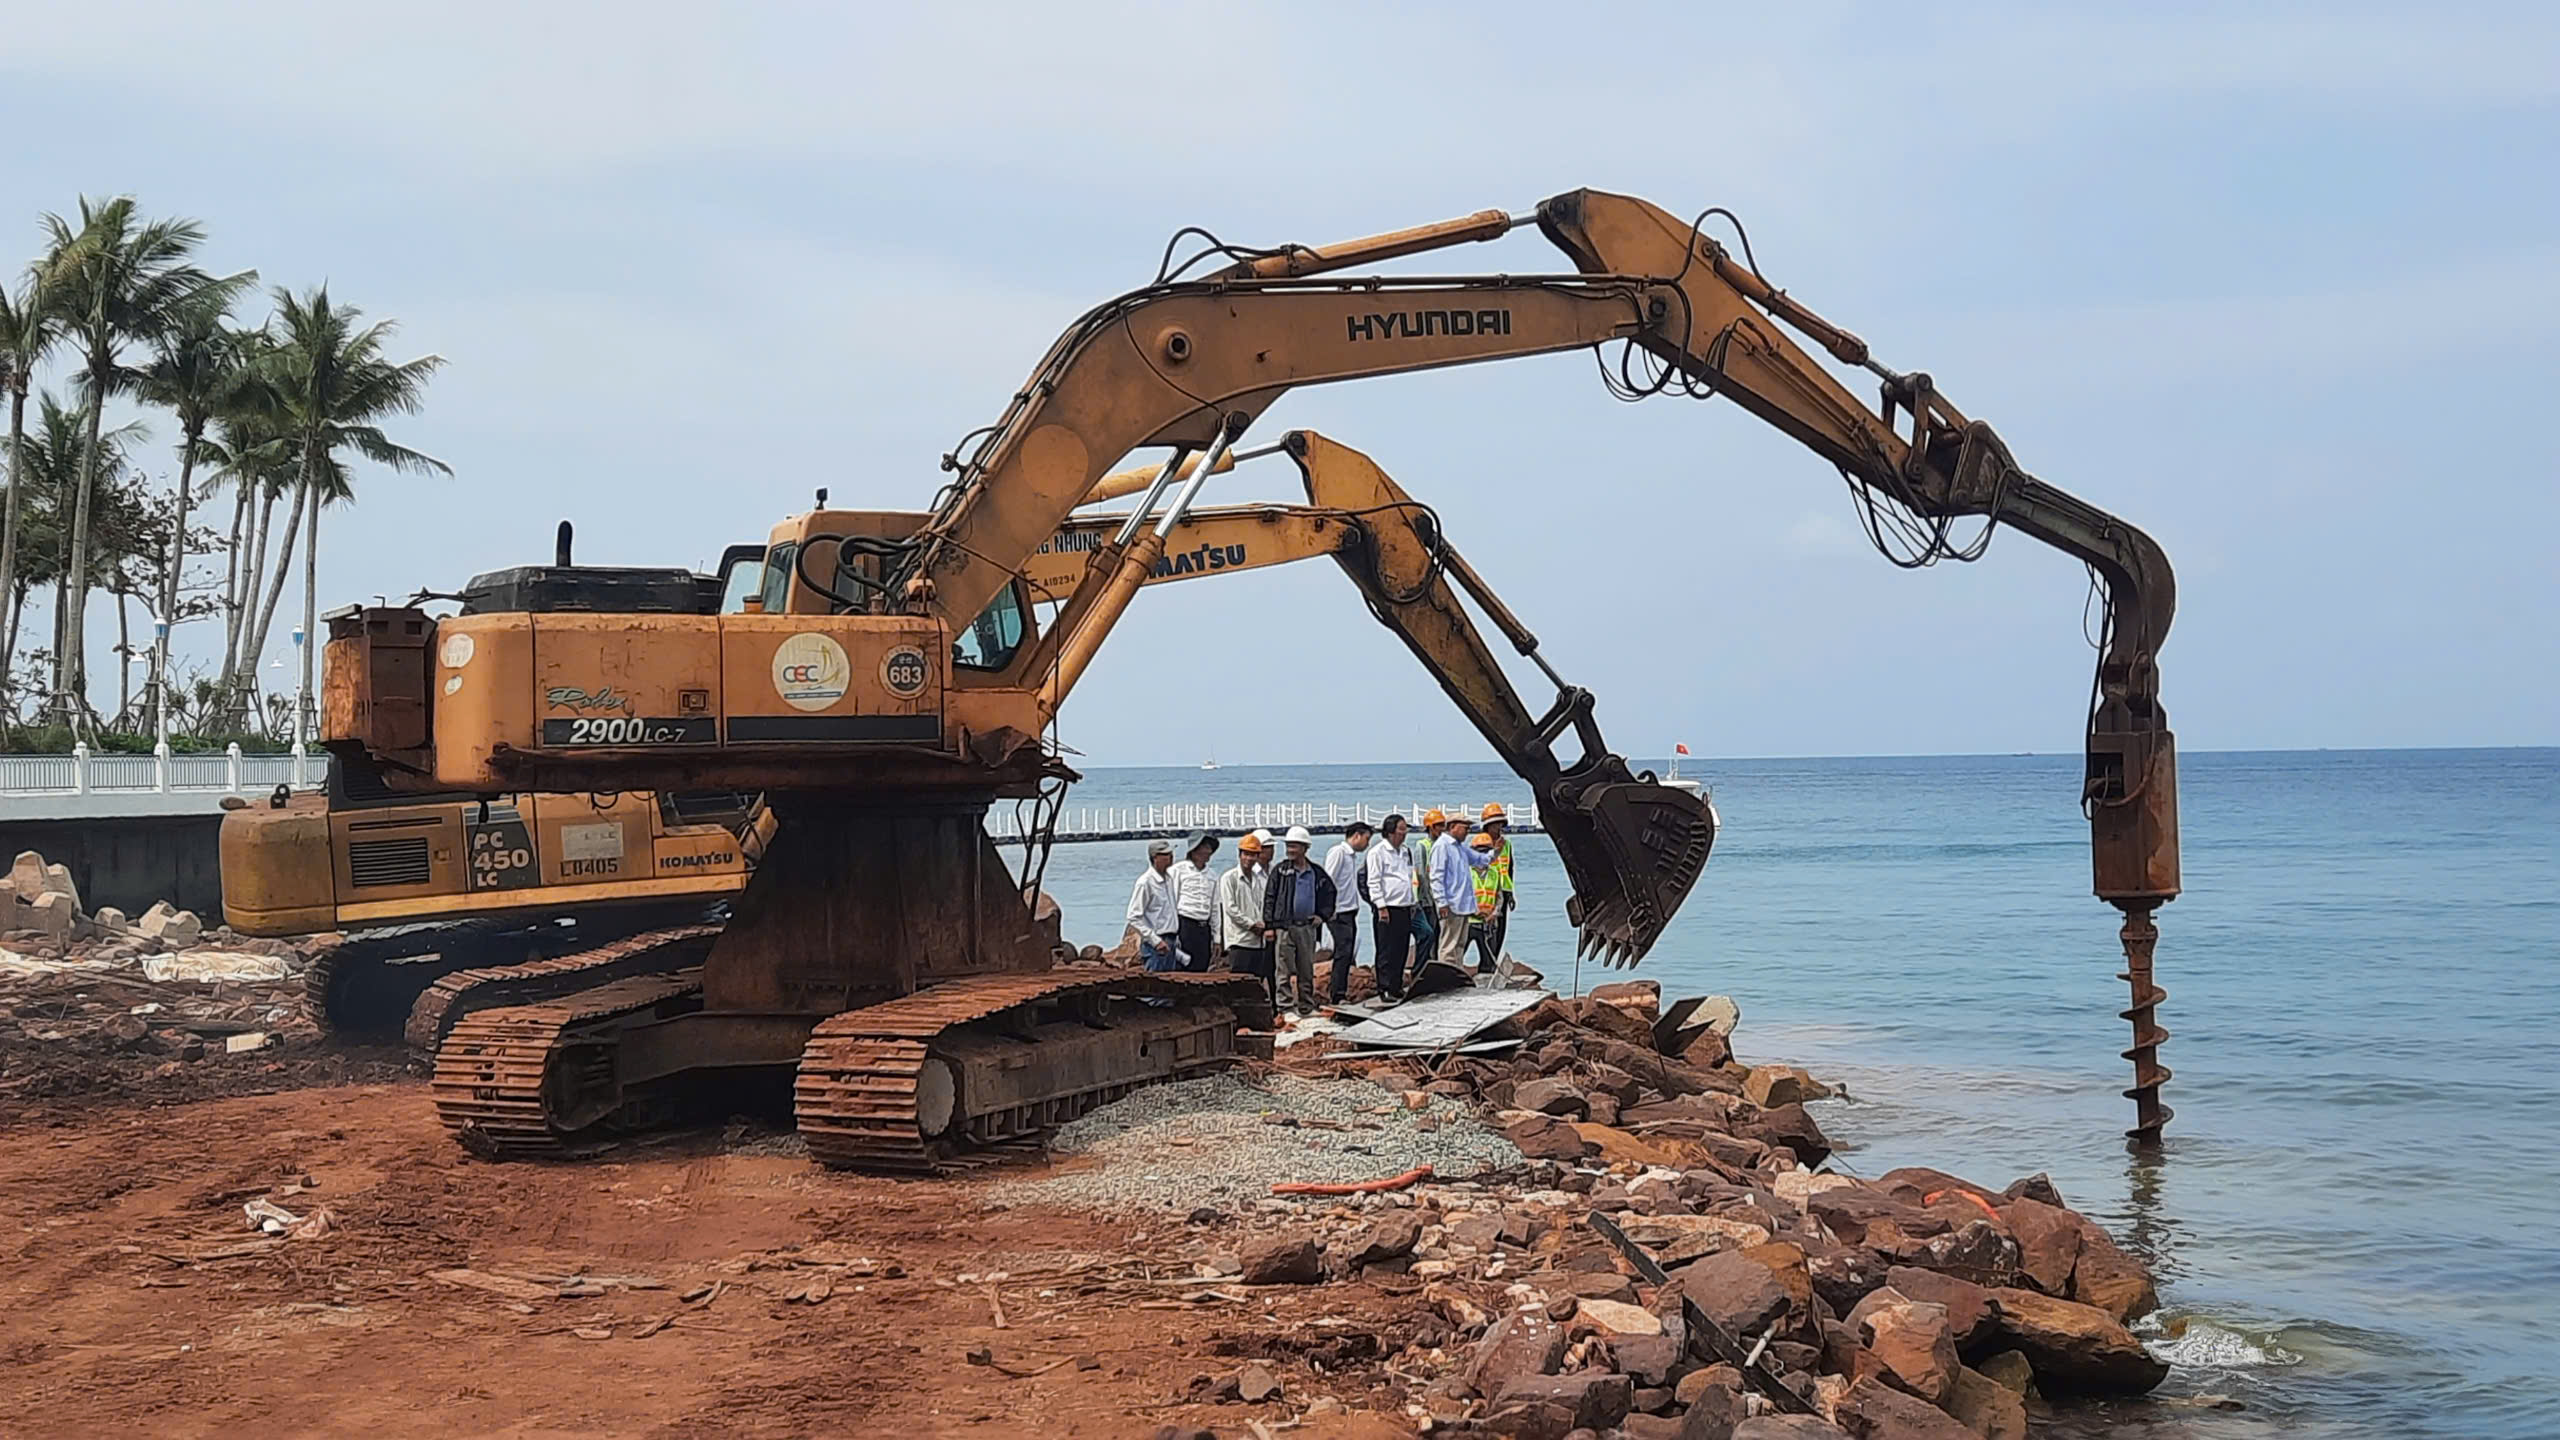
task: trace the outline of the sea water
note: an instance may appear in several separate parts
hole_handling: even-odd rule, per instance
[[[2165,1310],[2147,1338],[2176,1368],[2157,1400],[2060,1415],[2054,1433],[2163,1436],[2542,1437],[2560,1435],[2560,803],[2560,749],[2464,751],[2191,753],[2180,756],[2185,894],[2157,914],[2172,1125],[2156,1159],[2128,1156],[2120,1132],[2132,1119],[2116,911],[2092,898],[2076,756],[1705,761],[1687,768],[1711,783],[1725,824],[1702,882],[1637,975],[1660,980],[1667,994],[1728,992],[1742,1004],[1741,1057],[1802,1063],[1852,1096],[1814,1109],[1858,1174],[1924,1163],[1994,1186],[2037,1170],[2157,1268]],[[1102,769],[1074,788],[1070,805],[1218,802],[1463,803],[1522,799],[1524,788],[1499,765]],[[1521,837],[1511,950],[1562,989],[1622,977],[1575,962],[1560,868],[1543,838]],[[1059,844],[1046,874],[1074,941],[1115,944],[1143,844]],[[2198,1396],[2228,1396],[2238,1411],[2200,1407]]]

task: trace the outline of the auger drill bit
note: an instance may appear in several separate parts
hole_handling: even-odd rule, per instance
[[[2137,1125],[2125,1133],[2130,1146],[2146,1150],[2160,1146],[2163,1127],[2175,1113],[2161,1101],[2160,1090],[2173,1072],[2157,1060],[2157,1047],[2171,1036],[2155,1021],[2155,1008],[2168,994],[2153,981],[2153,961],[2158,932],[2152,917],[2156,904],[2128,904],[2122,906],[2125,918],[2120,934],[2126,958],[2126,969],[2117,977],[2130,983],[2131,1005],[2120,1016],[2132,1024],[2133,1046],[2121,1054],[2134,1065],[2134,1085],[2123,1093],[2137,1104]]]

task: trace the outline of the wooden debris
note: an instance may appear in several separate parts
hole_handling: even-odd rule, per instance
[[[466,1268],[429,1271],[425,1277],[442,1285],[474,1289],[520,1301],[548,1300],[557,1297],[557,1289],[510,1277],[486,1273]]]

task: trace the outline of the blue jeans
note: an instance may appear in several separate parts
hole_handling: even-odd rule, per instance
[[[1181,969],[1179,957],[1172,943],[1147,939],[1140,944],[1144,970],[1151,973],[1174,971]]]

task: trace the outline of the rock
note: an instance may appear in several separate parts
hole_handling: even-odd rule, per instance
[[[28,849],[16,855],[9,878],[11,888],[17,898],[31,903],[46,890],[44,885],[47,863],[40,853]]]
[[[1672,1403],[1672,1392],[1668,1387],[1660,1386],[1653,1387],[1637,1386],[1632,1392],[1630,1420],[1636,1418],[1639,1414],[1652,1415],[1668,1411]]]
[[[1683,1420],[1680,1416],[1631,1413],[1619,1428],[1627,1440],[1680,1440],[1683,1433]],[[1647,1392],[1638,1391],[1639,1402]]]
[[[2067,1288],[2069,1299],[2094,1306],[2126,1323],[2158,1308],[2157,1294],[2151,1277],[2138,1261],[2123,1251],[2100,1225],[2081,1217],[2081,1247]]]
[[[1602,1299],[1584,1299],[1579,1302],[1578,1315],[1606,1333],[1636,1337],[1661,1335],[1663,1327],[1660,1319],[1651,1312],[1637,1305]]]
[[[1707,1389],[1719,1387],[1739,1394],[1744,1384],[1740,1371],[1729,1364],[1718,1363],[1682,1376],[1675,1386],[1675,1402],[1684,1406],[1696,1406]]]
[[[1737,1171],[1750,1171],[1764,1163],[1772,1153],[1767,1145],[1760,1141],[1710,1131],[1697,1136],[1697,1142],[1717,1162]]]
[[[1862,1340],[1906,1390],[1935,1406],[1943,1404],[1953,1387],[1959,1363],[1944,1306],[1916,1301],[1876,1307],[1858,1322]]]
[[[1732,1055],[1728,1036],[1709,1030],[1697,1035],[1680,1053],[1678,1058],[1687,1065],[1709,1071],[1717,1070],[1731,1062]]]
[[[2155,1358],[2106,1310],[2017,1288],[1995,1290],[1993,1297],[2001,1312],[1996,1332],[2027,1357],[2041,1390],[2128,1394],[2149,1392],[2167,1375],[2169,1366]]]
[[[141,918],[134,929],[145,938],[158,940],[173,948],[194,945],[201,936],[201,922],[193,912],[174,909],[164,901],[155,903]]]
[[[1808,1257],[1808,1276],[1816,1294],[1835,1312],[1845,1316],[1867,1295],[1888,1282],[1889,1260],[1854,1244],[1821,1251]]]
[[[2024,1398],[2033,1392],[2033,1369],[2026,1356],[2017,1350],[2003,1350],[1985,1357],[1972,1369]]]
[[[1246,1403],[1260,1403],[1278,1396],[1281,1390],[1279,1381],[1266,1366],[1250,1363],[1238,1373],[1237,1379],[1239,1398]]]
[[[1506,1384],[1493,1402],[1497,1410],[1520,1404],[1554,1405],[1570,1412],[1575,1427],[1597,1430],[1613,1427],[1629,1413],[1632,1402],[1632,1384],[1627,1376],[1599,1371],[1583,1371],[1576,1374],[1521,1377]]]
[[[99,1029],[103,1038],[124,1049],[158,1049],[145,1018],[130,1014],[120,1014],[109,1017]]]
[[[1728,1038],[1737,1027],[1741,1013],[1738,1005],[1730,996],[1714,995],[1706,998],[1692,1014],[1691,1023],[1705,1025],[1709,1033]]]
[[[1667,1335],[1627,1333],[1613,1336],[1608,1345],[1618,1370],[1626,1374],[1640,1387],[1668,1387],[1685,1359],[1681,1342]],[[1656,1333],[1663,1328],[1656,1322]]]
[[[1747,1342],[1787,1315],[1791,1296],[1772,1270],[1738,1252],[1725,1252],[1705,1257],[1679,1270],[1672,1276],[1681,1291],[1729,1333]]]
[[[1585,1427],[1575,1427],[1571,1411],[1560,1405],[1541,1402],[1523,1402],[1495,1410],[1478,1421],[1473,1434],[1499,1437],[1503,1440],[1573,1440],[1596,1434]]]
[[[2018,1276],[2026,1285],[2045,1294],[2064,1297],[2082,1246],[2081,1217],[2032,1199],[2022,1198],[2011,1201],[2001,1212],[2019,1247]]]
[[[2014,1182],[2004,1190],[1995,1204],[2022,1198],[2029,1198],[2059,1209],[2070,1208],[2059,1193],[2057,1188],[2046,1174],[2040,1172]]]
[[[1840,1428],[1859,1440],[1978,1440],[1968,1427],[1931,1404],[1894,1389],[1875,1379],[1866,1379],[1849,1388],[1837,1405]]]
[[[1589,1103],[1582,1091],[1570,1081],[1561,1078],[1545,1077],[1522,1082],[1515,1087],[1511,1103],[1514,1108],[1550,1115],[1583,1118],[1589,1114]]]
[[[1809,1316],[1815,1313],[1816,1302],[1804,1253],[1800,1247],[1788,1241],[1774,1241],[1741,1249],[1740,1254],[1768,1269],[1789,1294],[1791,1311],[1800,1316]]]
[[[1772,1193],[1801,1207],[1811,1195],[1833,1190],[1858,1187],[1858,1182],[1850,1176],[1809,1171],[1791,1171],[1777,1176],[1771,1183]]]
[[[93,922],[102,932],[110,934],[119,934],[129,927],[130,922],[124,912],[115,907],[101,907],[92,917]]]
[[[1950,1226],[1944,1218],[1899,1201],[1876,1190],[1861,1186],[1832,1188],[1810,1194],[1803,1203],[1808,1212],[1823,1223],[1839,1240],[1851,1245],[1865,1245],[1867,1228],[1879,1222],[1890,1222],[1902,1236],[1928,1237],[1947,1232]]]
[[[2023,1398],[2018,1392],[1972,1368],[1960,1367],[1942,1408],[1984,1440],[2026,1440],[2028,1430]]]
[[[1660,1018],[1660,983],[1650,979],[1598,984],[1588,992],[1589,998],[1627,1010],[1640,1016],[1649,1027]]]
[[[1446,1228],[1447,1239],[1481,1253],[1489,1253],[1495,1248],[1501,1236],[1502,1220],[1498,1214],[1478,1212],[1452,1222]]]
[[[1630,1278],[1613,1272],[1575,1272],[1568,1277],[1565,1289],[1582,1300],[1601,1300],[1632,1304],[1636,1301],[1637,1293]]]
[[[1247,1248],[1242,1255],[1242,1279],[1247,1285],[1318,1284],[1324,1277],[1322,1251],[1314,1239],[1301,1235],[1284,1233],[1261,1241]]]
[[[1888,1285],[1872,1291],[1843,1315],[1843,1322],[1853,1330],[1861,1330],[1867,1318],[1877,1311],[1894,1306],[1911,1303],[1911,1298],[1897,1288]]]
[[[81,908],[81,897],[76,883],[65,865],[57,863],[44,865],[41,886],[43,893],[64,895],[75,910]]]
[[[1504,1137],[1528,1158],[1567,1161],[1579,1161],[1592,1149],[1572,1124],[1551,1116],[1538,1115],[1515,1120],[1504,1128]]]
[[[1947,1172],[1925,1167],[1900,1167],[1877,1177],[1872,1183],[1876,1189],[1907,1204],[1922,1206],[1932,1203],[1932,1198],[1955,1192],[1966,1192],[1980,1197],[1995,1207],[2006,1202],[2007,1197]]]
[[[1367,1266],[1409,1255],[1419,1240],[1422,1228],[1420,1219],[1410,1212],[1398,1212],[1387,1216],[1371,1227],[1362,1244],[1349,1258],[1353,1266]]]
[[[69,897],[53,892],[37,894],[32,901],[18,905],[17,919],[23,928],[35,931],[45,939],[58,944],[68,943],[79,917],[76,905]]]
[[[1463,1371],[1463,1381],[1477,1396],[1498,1395],[1507,1384],[1522,1378],[1553,1374],[1560,1367],[1569,1339],[1566,1329],[1536,1310],[1515,1311],[1496,1321],[1476,1344]]]
[[[1717,1216],[1660,1214],[1625,1222],[1622,1227],[1629,1238],[1653,1250],[1658,1261],[1667,1267],[1675,1267],[1716,1251],[1747,1248],[1768,1243],[1771,1234],[1764,1226]]]
[[[1683,1416],[1679,1440],[1730,1440],[1746,1414],[1746,1403],[1740,1389],[1740,1374],[1729,1366],[1717,1366],[1699,1374],[1714,1375],[1721,1371],[1720,1381],[1699,1387]],[[1728,1379],[1733,1383],[1721,1383],[1721,1379]]]
[[[1844,1432],[1817,1416],[1771,1414],[1743,1420],[1730,1431],[1730,1440],[1837,1440]]]
[[[1975,1220],[1952,1233],[1931,1238],[1914,1253],[1901,1256],[1914,1264],[1996,1289],[2011,1284],[2016,1274],[2019,1253],[2016,1239],[1999,1231],[1987,1220]]]
[[[1991,1334],[1998,1315],[1990,1290],[1961,1279],[1921,1268],[1896,1266],[1886,1272],[1886,1284],[1911,1301],[1940,1304],[1945,1309],[1952,1339],[1961,1352]]]
[[[1527,1209],[1505,1209],[1499,1216],[1497,1239],[1502,1243],[1525,1249],[1547,1228],[1544,1219]]]
[[[1744,1082],[1744,1095],[1755,1104],[1771,1108],[1789,1105],[1799,1105],[1807,1101],[1826,1097],[1830,1093],[1801,1068],[1775,1065],[1753,1066]]]
[[[1426,1285],[1423,1292],[1425,1303],[1459,1332],[1472,1332],[1487,1324],[1489,1316],[1467,1296],[1454,1289],[1436,1283]]]

